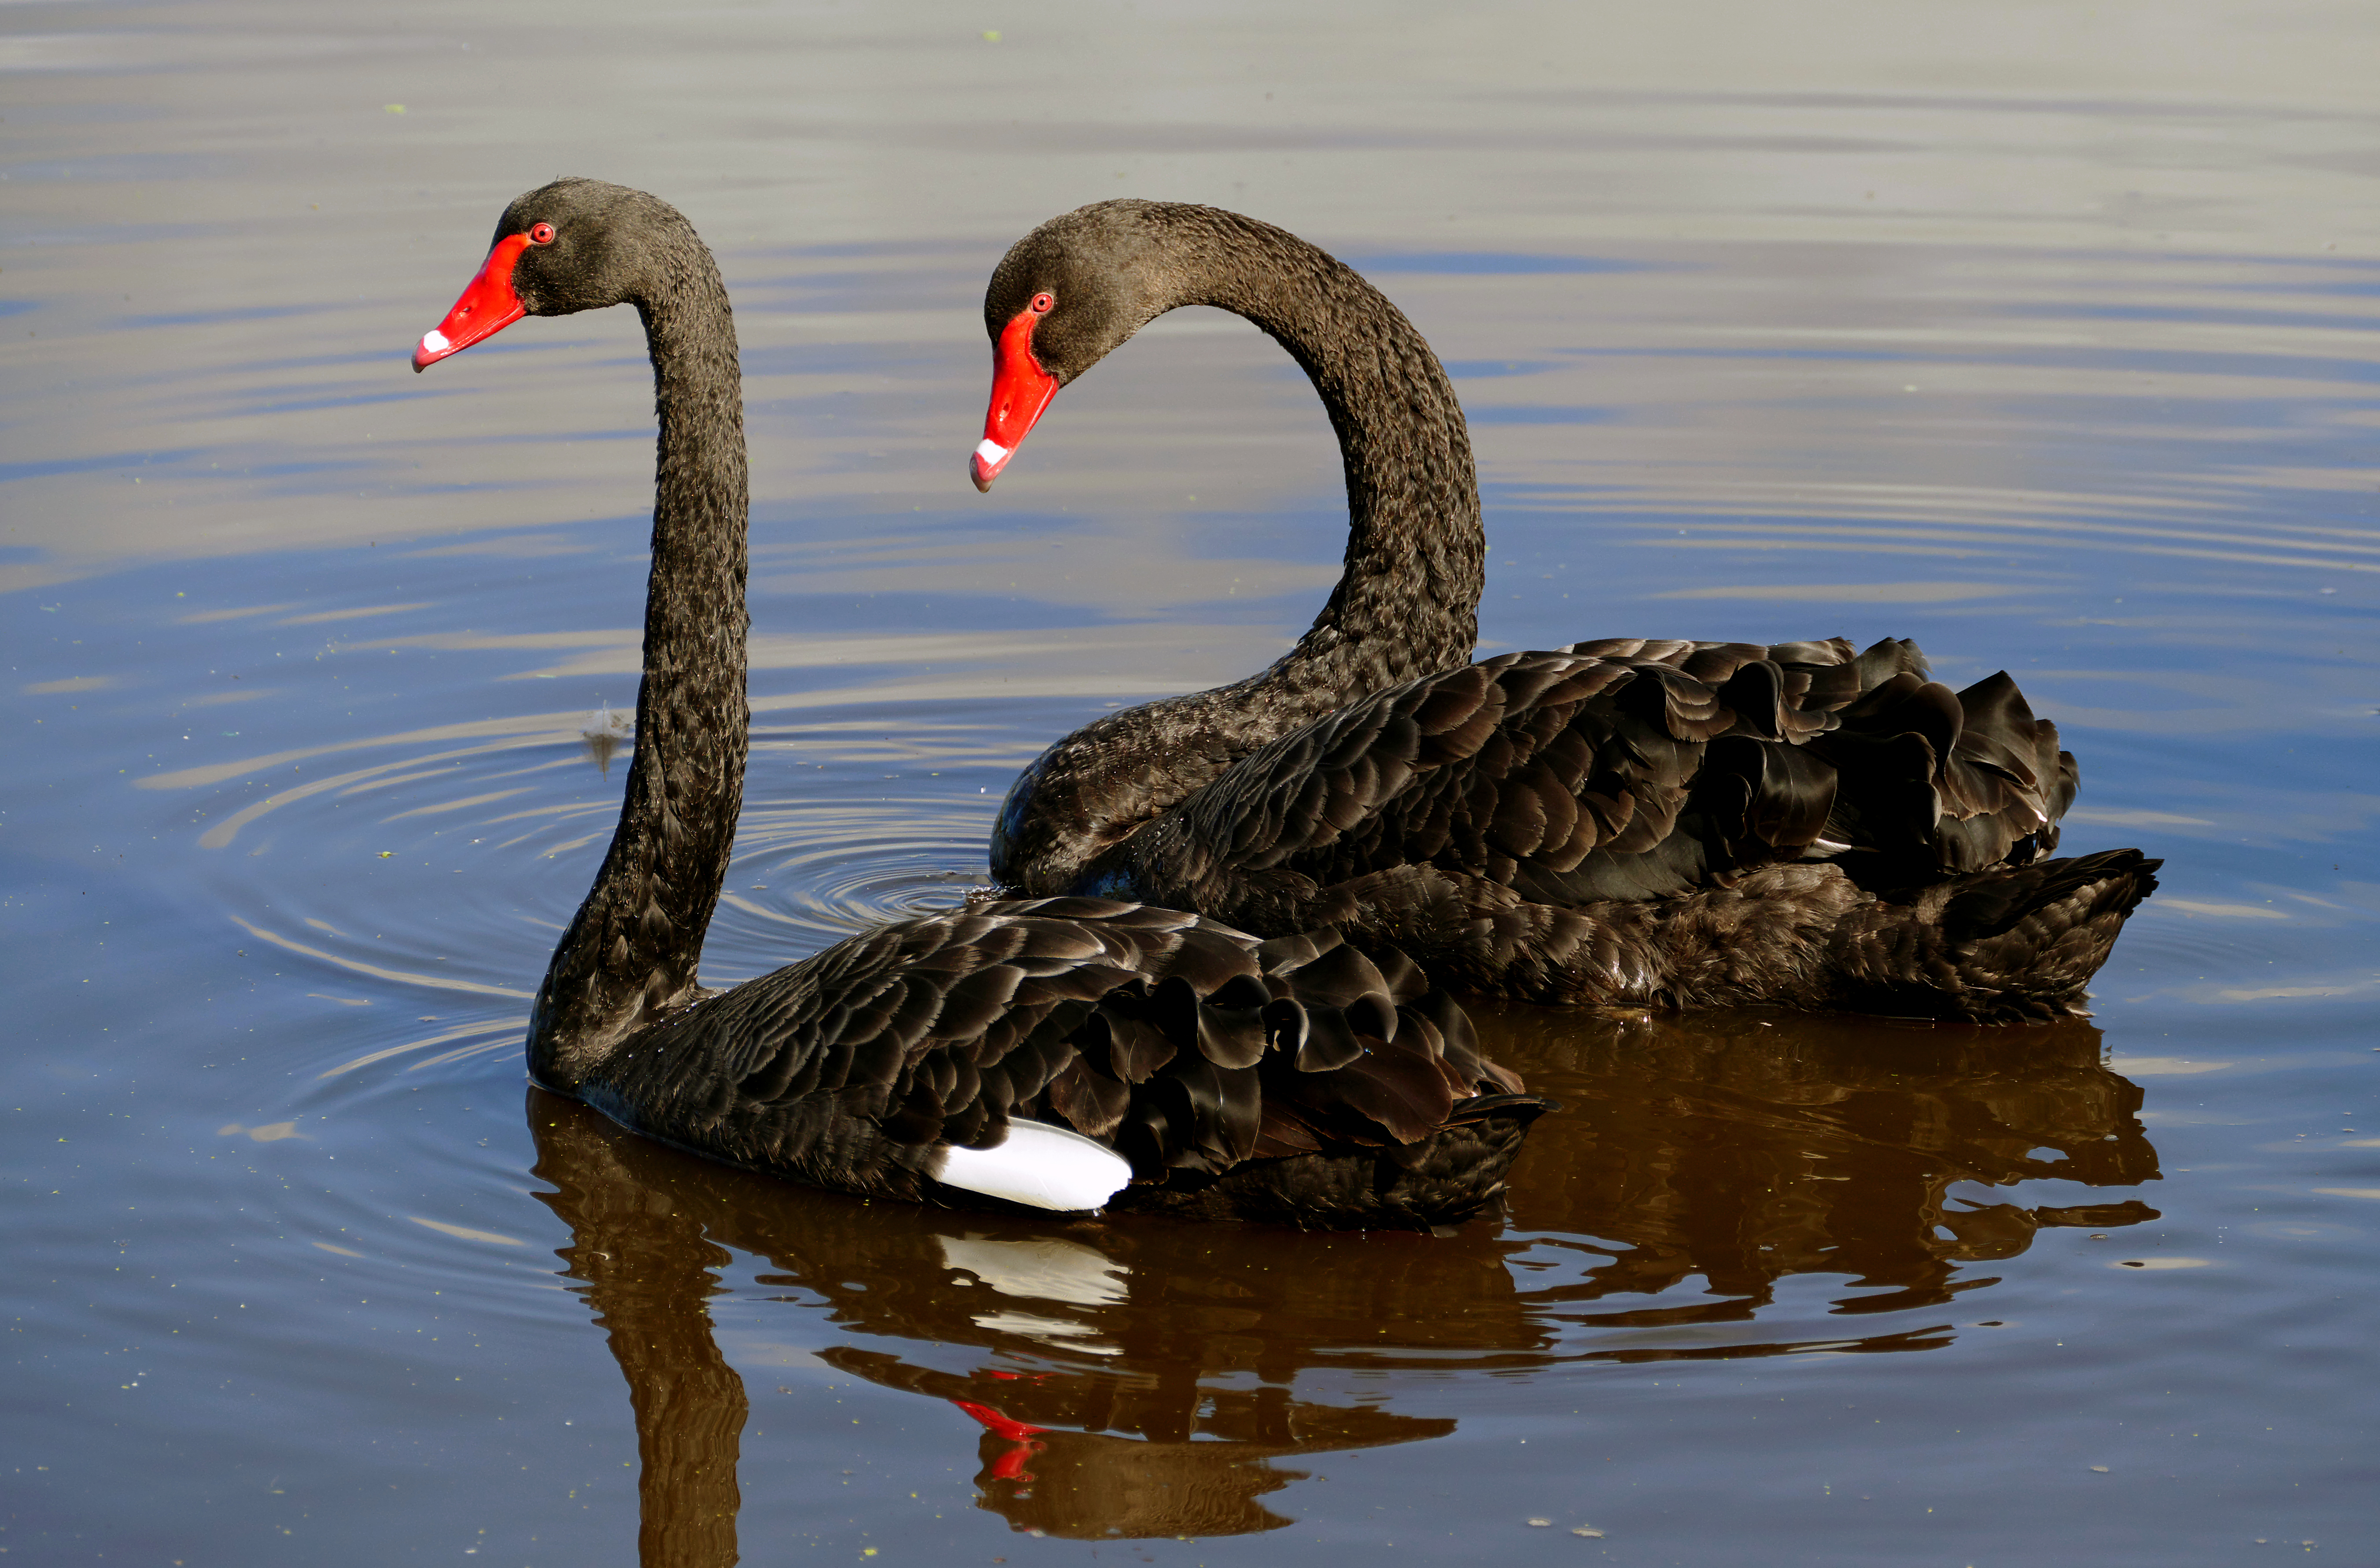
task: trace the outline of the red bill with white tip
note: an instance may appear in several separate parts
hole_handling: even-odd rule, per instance
[[[416,372],[498,332],[525,315],[525,308],[515,291],[511,275],[521,253],[534,241],[528,233],[511,235],[497,241],[481,266],[441,323],[423,335],[411,359]]]
[[[971,479],[979,492],[987,492],[1058,391],[1059,380],[1042,368],[1031,346],[1034,330],[1050,307],[1044,294],[1003,329],[995,351],[995,375],[982,440],[970,457]]]

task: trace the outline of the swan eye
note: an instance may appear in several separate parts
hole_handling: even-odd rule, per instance
[[[540,222],[533,226],[528,233],[530,243],[541,246],[551,244],[556,237],[556,231],[552,224]]]
[[[1047,314],[1054,306],[1055,302],[1054,296],[1046,291],[1036,295],[1031,300],[1028,308],[1035,314]]]

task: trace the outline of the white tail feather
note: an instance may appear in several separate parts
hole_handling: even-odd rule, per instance
[[[945,1185],[1020,1204],[1060,1211],[1089,1210],[1101,1207],[1132,1178],[1129,1163],[1108,1148],[1072,1131],[1035,1121],[1011,1121],[1006,1139],[997,1148],[980,1150],[945,1145],[931,1174]]]

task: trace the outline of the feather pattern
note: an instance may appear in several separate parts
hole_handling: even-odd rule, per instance
[[[1316,1177],[1303,1166],[1352,1160],[1395,1187],[1402,1156],[1476,1118],[1488,1096],[1521,1126],[1546,1103],[1520,1095],[1520,1081],[1478,1054],[1466,1017],[1408,961],[1378,965],[1330,930],[1263,941],[1199,916],[1087,897],[990,904],[880,928],[674,1014],[584,1073],[574,1090],[641,1132],[740,1165],[859,1193],[914,1200],[951,1200],[942,1167],[949,1149],[997,1150],[1019,1124],[1065,1129],[1116,1151],[1135,1185],[1114,1197],[1120,1207],[1184,1206],[1236,1171],[1239,1193],[1268,1192],[1271,1213],[1309,1223],[1430,1224],[1475,1209],[1501,1191],[1502,1167],[1471,1170],[1419,1197],[1319,1209],[1301,1195]]]
[[[1262,748],[1087,869],[1085,887],[1170,888],[1195,906],[1264,925],[1262,889],[1338,882],[1421,862],[1478,873],[1540,902],[1572,904],[1686,893],[1718,874],[1816,853],[1835,857],[1870,881],[1915,881],[2004,861],[2028,862],[2057,844],[2055,819],[2073,794],[2073,762],[2002,675],[1957,694],[1923,679],[1923,659],[1906,644],[1888,645],[1901,667],[1888,682],[1828,707],[1785,704],[1785,671],[1767,648],[1703,644],[1651,650],[1601,644],[1496,658],[1379,692]],[[1852,664],[1851,649],[1838,643],[1794,648]],[[1748,720],[1721,694],[1729,689],[1759,700]]]
[[[2073,761],[2002,675],[1956,693],[1928,680],[1913,648],[1798,644],[1791,661],[1750,645],[1598,645],[1501,657],[1389,689],[1269,745],[1090,865],[1085,888],[1194,906],[1259,933],[1327,924],[1407,953],[1444,983],[1533,1000],[1675,1006],[1779,1003],[1989,1019],[2056,1016],[2072,1011],[2124,918],[2154,886],[2154,864],[2129,851],[2049,863],[2074,783]],[[2047,934],[2030,959],[2003,941],[1987,958],[1940,897],[2026,888],[2046,908],[2074,893],[2078,866],[2100,880],[2089,919]],[[1863,692],[1817,675],[1860,663],[1894,672]],[[1789,688],[1839,698],[1832,707],[1785,704]],[[1706,961],[1727,940],[1740,944],[1722,963]],[[1748,720],[1721,693],[1749,697]]]

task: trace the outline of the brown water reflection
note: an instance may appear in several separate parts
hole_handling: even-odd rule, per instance
[[[1535,1139],[1513,1182],[1513,1216],[1536,1229],[1574,1232],[1617,1245],[1610,1260],[1548,1299],[1591,1301],[1611,1294],[1661,1294],[1699,1274],[1718,1301],[1594,1315],[1578,1320],[1618,1327],[1749,1319],[1790,1273],[1832,1273],[1891,1292],[1839,1300],[1837,1313],[1869,1313],[1938,1304],[1996,1280],[1959,1276],[1960,1265],[2016,1257],[2042,1226],[2115,1227],[2158,1217],[2144,1204],[2034,1206],[1950,1197],[1958,1182],[2004,1186],[2044,1177],[2105,1187],[2157,1180],[2156,1155],[2138,1119],[2143,1091],[2101,1064],[2100,1030],[2082,1019],[2021,1028],[1971,1028],[1769,1013],[1703,1014],[1687,1024],[1654,1016],[1591,1016],[1475,1005],[1484,1045],[1541,1091],[1561,1096],[1571,1112]]]
[[[1951,1324],[1921,1320],[1835,1336],[1742,1334],[1793,1273],[1842,1275],[1863,1294],[1836,1300],[1832,1313],[1863,1316],[1931,1307],[1997,1282],[1969,1266],[2022,1253],[2042,1225],[2114,1227],[2156,1217],[2139,1201],[2033,1206],[1954,1197],[1952,1184],[2128,1185],[2156,1178],[2156,1157],[2137,1119],[2141,1089],[2100,1064],[2099,1031],[2085,1023],[1978,1031],[1777,1015],[1664,1019],[1482,1009],[1484,1040],[1571,1109],[1542,1123],[1515,1179],[1507,1222],[1477,1222],[1449,1236],[1326,1236],[1141,1219],[1065,1224],[863,1203],[710,1164],[625,1134],[586,1109],[531,1089],[528,1107],[545,1200],[572,1229],[565,1257],[628,1381],[641,1463],[641,1561],[649,1565],[734,1562],[745,1387],[714,1339],[709,1307],[736,1251],[768,1261],[756,1282],[788,1304],[817,1302],[847,1339],[819,1353],[837,1371],[952,1404],[949,1442],[976,1441],[978,1502],[1019,1528],[1079,1538],[1237,1535],[1292,1522],[1261,1501],[1305,1477],[1281,1458],[1443,1437],[1457,1418],[1387,1408],[1387,1401],[1470,1404],[1441,1380],[1356,1396],[1301,1388],[1318,1370],[1471,1371],[1585,1362],[1934,1348],[1949,1343]]]

